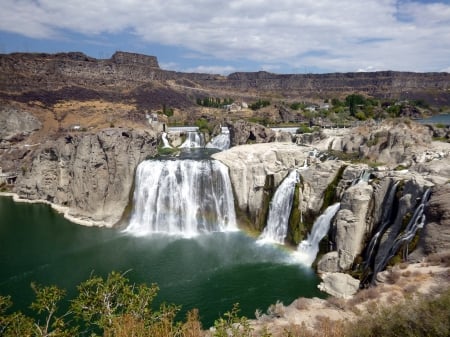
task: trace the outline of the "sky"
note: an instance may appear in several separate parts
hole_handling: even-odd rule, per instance
[[[319,73],[387,70],[425,72],[450,72],[450,0],[223,0],[0,0],[0,53],[25,52],[44,52],[49,53],[79,51],[96,58],[109,58],[117,50],[157,56],[161,68],[175,71],[226,74],[238,71],[267,71],[275,73]]]

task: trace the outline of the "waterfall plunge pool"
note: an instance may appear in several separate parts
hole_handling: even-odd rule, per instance
[[[160,291],[156,300],[182,305],[182,313],[198,307],[204,327],[209,327],[218,316],[231,309],[234,303],[239,302],[242,315],[253,318],[256,309],[265,310],[278,299],[287,305],[299,297],[324,297],[317,287],[319,280],[312,269],[293,262],[290,253],[274,246],[256,244],[256,240],[240,232],[202,234],[192,239],[156,234],[143,237],[136,237],[117,230],[85,227],[71,223],[46,205],[38,204],[14,203],[10,197],[0,197],[0,295],[11,295],[16,308],[26,312],[34,296],[29,283],[34,282],[44,285],[54,284],[67,290],[69,299],[74,296],[77,284],[87,279],[93,271],[96,275],[105,276],[113,270],[123,272],[130,270],[126,276],[133,282],[149,284],[155,282],[159,285]]]

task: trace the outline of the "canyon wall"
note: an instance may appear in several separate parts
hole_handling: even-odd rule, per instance
[[[195,100],[186,98],[186,89],[194,90],[249,93],[268,94],[279,94],[283,96],[306,97],[331,97],[354,92],[363,93],[380,98],[407,99],[423,99],[433,105],[442,106],[450,104],[450,94],[449,90],[450,73],[421,73],[388,71],[357,73],[305,74],[276,74],[265,72],[246,72],[234,73],[227,76],[195,73],[184,73],[164,70],[159,67],[156,57],[123,52],[117,52],[109,59],[95,59],[78,52],[53,54],[30,54],[24,53],[0,54],[0,97],[18,100],[45,99],[45,92],[60,92],[65,88],[71,87],[72,91],[64,90],[65,98],[77,99],[96,96],[109,100],[117,99],[117,95],[125,98],[123,90],[134,90],[142,87],[140,91],[162,90],[158,96],[161,101],[165,95],[171,95],[173,101],[177,95],[179,100],[186,105],[195,106]]]
[[[81,133],[63,136],[53,141],[49,141],[43,144],[30,155],[31,160],[27,166],[23,165],[15,187],[15,192],[22,198],[29,200],[42,200],[68,208],[68,216],[72,217],[79,222],[90,223],[102,226],[112,226],[120,221],[129,203],[134,179],[135,170],[138,164],[147,157],[156,155],[157,134],[151,131],[143,131],[116,128],[103,130],[97,133]]]

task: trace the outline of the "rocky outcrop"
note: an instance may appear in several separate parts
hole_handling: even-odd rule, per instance
[[[430,156],[439,158],[439,154],[431,155],[423,155],[431,150],[432,134],[429,128],[423,125],[409,121],[386,121],[380,124],[369,124],[354,128],[344,133],[334,136],[329,133],[329,137],[319,142],[316,146],[323,150],[332,150],[350,154],[354,154],[357,158],[364,158],[375,162],[382,163],[392,168],[401,165],[408,167],[429,160]]]
[[[404,231],[415,210],[420,204],[421,199],[426,189],[433,185],[418,174],[405,172],[391,177],[396,181],[399,181],[394,205],[386,205],[386,207],[394,207],[395,212],[392,212],[392,218],[387,229],[382,234],[377,252],[374,258],[375,265],[379,265],[387,257],[394,242],[402,231]]]
[[[419,260],[428,254],[447,252],[445,251],[450,251],[450,184],[447,184],[434,187],[429,201],[425,210],[425,214],[427,218],[427,222],[421,234],[417,249],[409,258]]]
[[[298,207],[302,219],[311,225],[319,214],[323,205],[325,192],[329,186],[335,179],[344,163],[340,161],[330,161],[320,162],[316,157],[309,157],[313,149],[305,146],[297,146],[291,143],[261,143],[263,144],[245,145],[237,146],[230,149],[213,155],[214,158],[224,163],[229,169],[230,178],[233,186],[237,208],[250,222],[252,226],[259,230],[265,225],[266,207],[270,201],[270,195],[266,204],[265,200],[268,190],[274,192],[276,188],[292,169],[298,169],[301,178]],[[304,167],[305,161],[311,161],[309,167]]]
[[[81,133],[74,135],[67,135],[56,140],[45,143],[35,152],[29,167],[23,169],[23,175],[19,177],[15,190],[20,197],[30,200],[43,200],[69,208],[68,215],[82,221],[99,225],[112,226],[120,220],[129,201],[135,170],[138,164],[148,156],[156,154],[157,135],[152,132],[118,128],[103,130],[97,133]]]
[[[342,186],[348,183],[338,185],[338,192],[341,196],[341,207],[332,226],[330,239],[333,243],[334,249],[323,256],[318,263],[318,272],[340,272],[347,271],[353,268],[360,268],[363,261],[366,267],[372,268],[376,265],[382,265],[387,257],[391,252],[394,242],[405,229],[416,209],[420,204],[424,192],[434,184],[430,181],[425,179],[419,173],[404,171],[372,171],[371,178],[368,182],[362,180],[348,187]],[[352,174],[346,170],[343,175],[343,182],[348,181]]]
[[[345,191],[341,202],[341,206],[340,210],[336,216],[335,223],[335,229],[336,233],[335,240],[336,248],[339,257],[338,264],[340,270],[348,270],[351,266],[356,256],[361,253],[364,247],[364,236],[369,232],[371,222],[369,218],[371,214],[370,202],[372,197],[373,188],[367,182],[361,182],[352,186]]]
[[[303,145],[311,145],[320,141],[327,138],[327,137],[321,130],[317,131],[310,133],[296,134],[294,137],[294,141],[296,144]]]
[[[26,111],[18,109],[9,106],[5,106],[0,109],[0,143],[5,143],[21,141],[31,133],[40,129],[42,125],[38,119],[30,113]]]
[[[154,56],[150,56],[141,54],[118,51],[112,55],[111,59],[115,64],[130,65],[140,65],[155,68],[159,68],[158,59]]]
[[[342,298],[346,299],[349,298],[357,292],[359,288],[360,282],[356,279],[347,274],[341,273],[326,273],[321,275],[322,281],[318,286],[319,289],[335,297]]]
[[[230,145],[233,146],[248,144],[261,143],[265,143],[279,141],[292,141],[292,137],[289,133],[281,132],[277,132],[269,128],[263,126],[259,124],[249,122],[242,120],[234,122],[228,122],[227,124],[230,134]]]
[[[306,220],[312,224],[317,216],[319,215],[324,203],[325,192],[332,182],[340,179],[339,174],[340,169],[346,164],[341,161],[330,160],[322,162],[318,161],[312,164],[307,168],[300,171],[301,187],[301,200],[300,204],[301,212]],[[336,191],[332,191],[329,193],[333,193]]]
[[[444,126],[444,125],[427,124],[429,125],[426,125],[430,130],[432,132],[432,136],[436,138],[444,139],[448,141],[448,140],[450,137],[450,126],[448,125]]]
[[[246,145],[236,146],[228,150],[213,155],[214,158],[224,163],[229,169],[230,178],[233,185],[237,208],[248,217],[253,224],[257,223],[262,213],[262,207],[266,177],[270,176],[273,180],[274,186],[278,186],[291,169],[301,167],[308,156],[308,152],[301,148],[293,144],[283,143],[261,143],[263,144]]]

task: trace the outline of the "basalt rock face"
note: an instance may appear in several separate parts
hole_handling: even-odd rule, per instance
[[[120,220],[129,201],[136,167],[145,158],[156,154],[157,135],[151,132],[117,128],[103,130],[95,134],[88,133],[62,137],[54,141],[50,141],[42,145],[34,154],[30,166],[23,170],[22,175],[18,179],[15,191],[20,197],[32,200],[45,200],[55,204],[68,207],[70,216],[99,225],[112,226]]]
[[[30,113],[26,111],[17,109],[13,107],[5,106],[0,109],[0,143],[11,143],[22,140],[34,131],[39,130],[42,126],[40,121],[34,116]]]
[[[348,270],[351,266],[356,256],[363,250],[364,238],[369,231],[371,222],[369,219],[371,210],[370,203],[372,195],[373,189],[367,182],[362,182],[349,187],[344,193],[341,202],[341,207],[335,219],[335,237],[336,247],[339,258],[339,270]]]
[[[304,97],[333,96],[357,92],[381,98],[410,99],[422,99],[437,105],[450,105],[450,94],[448,90],[450,81],[450,73],[419,73],[386,71],[382,72],[314,74],[290,74],[282,75],[263,72],[233,73],[228,76],[167,71],[160,69],[156,57],[124,52],[117,52],[109,59],[96,59],[77,52],[53,54],[24,53],[0,54],[0,93],[4,98],[24,101],[39,98],[48,92],[59,91],[65,88],[82,88],[95,91],[102,99],[111,100],[124,90],[135,89],[142,85],[150,85],[166,90],[165,93],[186,98],[183,90],[187,88],[206,90],[238,91],[250,93],[292,95]],[[72,98],[77,100],[77,90],[72,90]],[[158,101],[159,106],[169,102]],[[24,93],[35,93],[28,96]],[[190,105],[196,104],[191,100]],[[160,95],[159,100],[165,98]]]
[[[249,122],[242,120],[239,121],[226,123],[230,133],[230,145],[233,146],[242,145],[250,143],[265,143],[272,142],[276,141],[276,132],[259,124]]]
[[[379,97],[385,97],[406,99],[411,98],[429,98],[433,96],[437,100],[433,103],[445,104],[450,101],[450,94],[445,91],[449,88],[450,73],[419,73],[384,71],[380,72],[313,74],[292,74],[280,75],[261,71],[250,73],[239,72],[231,74],[224,80],[211,82],[210,86],[237,89],[242,91],[279,92],[286,94],[299,93],[306,97],[315,95],[319,92],[330,94],[346,93],[355,91]],[[435,95],[430,94],[432,88],[436,88]]]
[[[237,146],[225,151],[213,155],[214,158],[224,163],[229,169],[230,178],[234,191],[237,209],[247,217],[253,225],[263,221],[261,218],[264,212],[262,208],[267,178],[269,175],[273,181],[273,186],[278,186],[291,169],[301,166],[307,157],[307,153],[299,150],[298,146],[293,144],[279,143],[264,143],[260,144]]]
[[[111,85],[118,87],[130,85],[134,87],[157,78],[160,71],[156,57],[129,53],[117,52],[109,59],[95,59],[80,53],[38,54],[17,53],[4,55],[0,55],[0,74],[13,76],[0,76],[0,89],[7,92],[23,92],[37,89],[56,90],[68,86],[78,86],[100,90],[111,89],[107,87]]]
[[[357,128],[342,137],[336,137],[336,139],[328,139],[324,141],[328,149],[349,153],[357,154],[361,158],[365,158],[388,165],[395,166],[401,164],[408,166],[421,161],[421,156],[428,147],[429,150],[432,140],[432,131],[427,127],[423,125],[411,122],[406,123],[401,121],[390,121],[384,122],[380,125],[368,125]]]
[[[117,51],[119,52],[114,53],[110,60],[116,64],[137,64],[153,68],[159,68],[159,65],[156,57],[154,56],[150,56],[134,53],[123,52]]]
[[[343,192],[341,200],[341,207],[336,216],[331,231],[331,239],[334,245],[334,250],[324,255],[318,263],[318,272],[338,272],[347,271],[364,261],[370,269],[373,264],[378,264],[386,258],[395,240],[405,229],[406,225],[419,205],[424,192],[433,185],[419,174],[412,172],[406,172],[385,171],[383,172],[372,172],[370,182],[361,181],[349,187]],[[378,239],[371,249],[368,245],[376,234]]]
[[[423,257],[430,254],[450,251],[450,184],[446,184],[434,187],[429,201],[425,210],[425,214],[427,218],[427,222],[420,237],[418,249],[410,255],[414,259],[420,260]]]
[[[109,59],[95,59],[80,53],[36,54],[18,53],[0,55],[0,98],[21,102],[40,102],[46,106],[51,106],[61,101],[74,100],[82,101],[93,100],[102,100],[110,102],[133,102],[141,108],[156,109],[161,109],[163,104],[178,108],[188,107],[194,104],[186,95],[170,88],[164,81],[169,80],[174,80],[179,77],[176,73],[160,70],[156,57],[124,52],[117,52]]]

